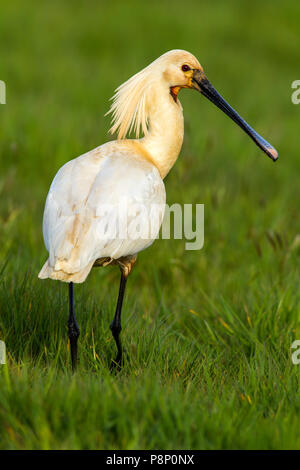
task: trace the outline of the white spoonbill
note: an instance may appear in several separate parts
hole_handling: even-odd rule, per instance
[[[75,318],[73,290],[73,283],[83,283],[93,266],[120,265],[121,279],[115,316],[110,326],[118,351],[114,364],[122,365],[122,349],[120,339],[122,305],[127,278],[137,258],[137,253],[149,246],[157,236],[164,214],[160,208],[165,205],[165,189],[163,180],[175,163],[181,149],[184,133],[184,125],[182,107],[178,99],[178,93],[181,88],[195,89],[211,101],[243,129],[264,152],[274,161],[279,157],[277,151],[248,125],[228,103],[224,100],[207,79],[199,62],[191,53],[181,50],[172,50],[163,55],[123,84],[116,91],[110,111],[113,117],[111,133],[118,132],[118,140],[108,142],[65,164],[57,173],[50,187],[45,206],[43,222],[43,234],[49,257],[39,274],[40,279],[49,278],[69,283],[69,314],[68,323],[72,365],[75,369],[77,361],[77,342],[80,332]],[[149,236],[121,236],[120,227],[124,221],[119,209],[125,202],[128,212],[137,203],[144,205],[143,221],[150,226],[155,217],[157,224]],[[104,230],[113,218],[118,229],[114,235]],[[133,211],[125,223],[134,222],[138,215]],[[137,139],[127,139],[126,135],[134,129]],[[144,137],[138,138],[141,129]]]

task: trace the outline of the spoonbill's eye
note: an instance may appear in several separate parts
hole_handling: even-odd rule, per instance
[[[187,64],[183,64],[185,65],[182,65],[181,70],[185,72],[190,70],[190,68]]]

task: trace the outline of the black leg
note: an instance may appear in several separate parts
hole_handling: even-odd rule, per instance
[[[75,316],[74,301],[74,295],[73,284],[71,281],[69,284],[69,309],[68,328],[70,344],[71,353],[72,367],[73,371],[75,371],[77,364],[77,343],[80,332]]]
[[[121,326],[121,313],[124,295],[126,284],[127,277],[124,276],[122,271],[121,277],[118,298],[117,305],[114,318],[110,326],[113,336],[115,340],[118,352],[116,358],[111,365],[111,369],[117,366],[118,369],[120,369],[122,364],[122,347],[120,338]]]

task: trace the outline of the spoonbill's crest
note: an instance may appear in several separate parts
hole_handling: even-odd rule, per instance
[[[172,88],[176,88],[173,95],[177,97],[180,88],[192,88],[192,69],[203,70],[197,59],[191,53],[181,50],[173,50],[162,55],[148,66],[133,76],[128,80],[117,88],[116,92],[113,98],[113,103],[108,113],[112,113],[113,117],[113,124],[110,131],[113,135],[116,131],[120,140],[133,130],[138,138],[140,136],[140,127],[145,136],[147,133],[151,108],[156,105],[156,96],[161,92],[163,87],[168,94]]]
[[[121,280],[116,312],[111,327],[118,349],[118,354],[115,363],[120,364],[122,359],[122,350],[119,336],[121,328],[121,312],[126,280],[137,258],[137,253],[148,247],[157,237],[163,217],[165,202],[165,189],[163,180],[174,164],[180,152],[184,133],[182,108],[177,96],[181,88],[195,89],[211,101],[243,129],[274,162],[278,157],[277,151],[248,125],[219,94],[207,79],[199,62],[192,54],[181,50],[174,50],[164,54],[117,89],[111,106],[112,122],[111,133],[118,132],[118,140],[106,143],[67,163],[59,170],[51,185],[46,202],[43,223],[44,242],[50,255],[38,276],[69,282],[69,295],[70,311],[68,324],[73,368],[76,364],[79,329],[75,319],[73,289],[73,283],[83,283],[93,266],[119,265],[121,272]],[[154,229],[148,237],[139,235],[132,238],[121,235],[120,228],[125,221],[129,226],[132,222],[137,226],[152,226],[155,219]],[[114,219],[119,231],[113,236],[104,229]],[[143,220],[141,225],[137,212],[132,211],[137,201],[143,206]],[[126,139],[126,135],[132,131],[136,133],[136,139]],[[125,206],[130,213],[130,217],[119,210]],[[140,130],[144,133],[144,138],[138,139]],[[101,210],[108,205],[108,211]]]

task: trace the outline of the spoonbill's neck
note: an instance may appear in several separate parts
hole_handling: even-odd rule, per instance
[[[163,179],[166,176],[176,161],[180,152],[183,140],[184,132],[184,123],[182,109],[180,102],[172,97],[168,88],[164,87],[160,87],[155,90],[151,104],[151,108],[149,112],[149,132],[145,137],[139,140],[139,142],[151,157],[153,162],[157,167]]]

